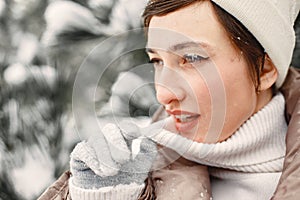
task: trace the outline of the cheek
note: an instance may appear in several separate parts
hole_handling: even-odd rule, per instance
[[[194,100],[193,101],[193,105],[197,105],[197,112],[201,113],[202,117],[206,116],[208,115],[208,111],[210,111],[211,105],[211,94],[208,87],[206,83],[202,81],[194,82],[191,88],[193,88],[193,92],[189,92],[190,99]]]
[[[225,139],[229,137],[254,113],[256,107],[257,101],[255,89],[254,85],[250,76],[248,72],[247,65],[241,61],[237,63],[233,63],[232,67],[236,70],[227,70],[224,74],[224,85],[226,93],[226,114],[224,127],[222,135],[222,138]]]
[[[207,133],[211,124],[212,114],[212,102],[211,89],[208,84],[206,78],[203,78],[205,77],[198,75],[200,76],[192,76],[194,77],[189,79],[192,80],[188,83],[190,84],[188,95],[189,93],[189,98],[188,98],[186,103],[192,106],[191,109],[195,112],[200,114],[201,116],[199,123],[195,131],[196,131],[197,135],[195,140],[199,142],[203,142],[203,139]]]
[[[223,81],[226,94],[227,104],[230,108],[232,104],[233,108],[234,107],[245,105],[245,110],[254,108],[256,94],[255,91],[255,87],[253,82],[250,76],[247,64],[245,62],[242,58],[241,60],[237,60],[232,62],[230,67],[223,71]],[[236,110],[243,110],[243,108],[240,108]]]
[[[224,127],[224,123],[226,112],[226,103],[227,101],[226,90],[222,75],[212,69],[217,69],[212,67],[208,70],[202,71],[202,75],[203,77],[201,82],[195,87],[198,92],[197,93],[198,106],[201,110],[201,117],[199,121],[198,130],[197,128],[198,137],[197,141],[202,143],[205,139],[205,142],[212,143],[219,141],[220,135],[222,132]]]

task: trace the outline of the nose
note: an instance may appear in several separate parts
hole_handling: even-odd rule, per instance
[[[166,105],[171,104],[177,102],[181,102],[185,97],[185,93],[183,87],[183,82],[182,84],[183,79],[178,72],[169,68],[170,67],[163,67],[163,69],[155,71],[155,83],[157,100],[163,105]]]

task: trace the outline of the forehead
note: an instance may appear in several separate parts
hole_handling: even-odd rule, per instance
[[[210,44],[212,46],[219,44],[224,36],[225,32],[224,29],[217,19],[210,1],[203,1],[194,3],[188,6],[162,16],[153,16],[151,20],[149,25],[148,36],[148,42],[147,47],[151,48],[168,49],[173,46],[177,44],[189,42]]]

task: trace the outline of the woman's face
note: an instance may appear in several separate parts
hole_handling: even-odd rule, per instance
[[[218,21],[211,4],[209,1],[195,3],[187,7],[163,16],[156,16],[152,17],[149,27],[147,49],[150,59],[154,63],[155,69],[155,83],[158,101],[165,106],[166,111],[173,117],[178,132],[185,137],[200,142],[211,142],[223,141],[229,137],[252,115],[257,111],[258,103],[254,85],[248,73],[248,67],[241,52],[234,48],[232,42],[227,36],[223,27]]]

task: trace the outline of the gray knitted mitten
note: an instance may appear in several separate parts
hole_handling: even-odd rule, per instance
[[[156,145],[153,141],[141,136],[133,140],[132,134],[128,134],[118,128],[115,124],[109,123],[102,130],[102,132],[95,136],[91,137],[88,141],[84,141],[78,144],[74,149],[71,155],[70,167],[73,177],[73,184],[84,189],[96,189],[109,186],[126,185],[133,183],[141,185],[147,177],[149,171],[157,153]]]

